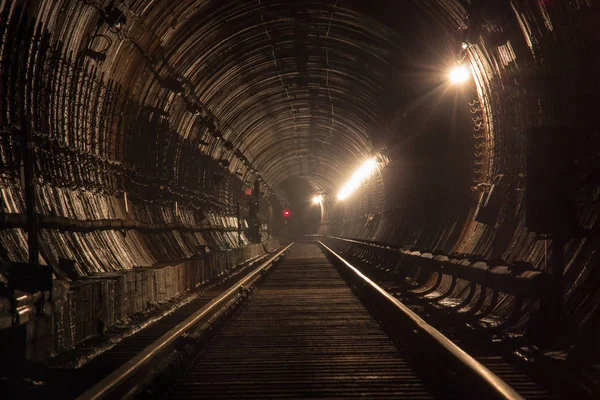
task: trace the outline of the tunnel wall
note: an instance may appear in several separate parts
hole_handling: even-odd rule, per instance
[[[31,131],[35,160],[36,212],[43,215],[85,220],[127,220],[149,225],[178,223],[207,229],[201,232],[169,231],[146,233],[128,229],[81,232],[73,232],[67,227],[40,230],[40,262],[57,268],[59,257],[77,261],[76,272],[80,276],[153,265],[159,262],[181,260],[203,254],[207,246],[214,251],[238,247],[236,204],[240,206],[243,229],[247,228],[249,196],[242,194],[250,179],[245,166],[235,174],[220,160],[224,152],[215,137],[215,127],[202,118],[192,121],[185,132],[160,105],[172,92],[154,82],[154,92],[134,93],[134,73],[145,74],[152,70],[148,54],[133,45],[121,55],[129,60],[126,66],[117,67],[121,53],[105,63],[91,57],[88,52],[111,47],[112,39],[101,30],[103,11],[83,2],[71,1],[10,1],[2,3],[1,38],[2,77],[0,85],[1,103],[0,124],[2,131],[0,147],[3,167],[0,177],[1,202],[0,211],[5,214],[25,214],[22,171],[24,142],[27,130]],[[5,282],[9,262],[27,260],[26,232],[22,229],[0,230],[1,255],[0,280]],[[260,220],[266,222],[270,202],[260,197]],[[241,244],[248,244],[248,239],[242,233]],[[113,45],[111,51],[120,52]]]
[[[143,324],[152,311],[159,310],[166,311],[183,299],[185,294],[216,282],[242,266],[246,266],[279,247],[278,240],[270,240],[262,244],[253,244],[229,250],[216,252],[177,263],[161,263],[152,267],[134,268],[130,270],[96,274],[71,282],[57,281],[53,290],[53,302],[45,304],[42,315],[36,314],[35,307],[21,307],[19,326],[6,329],[11,323],[12,316],[7,309],[0,308],[0,336],[3,340],[2,354],[16,362],[24,358],[30,361],[41,361],[61,353],[67,352],[86,340],[98,335],[114,332],[117,326],[134,327],[138,324]],[[20,301],[25,305],[29,299],[24,297]]]
[[[123,9],[134,27],[124,33],[102,21],[101,3],[69,0],[15,0],[2,2],[0,109],[2,171],[0,175],[3,213],[22,213],[24,209],[20,172],[25,126],[34,131],[39,213],[83,219],[130,218],[149,224],[182,220],[192,225],[207,223],[206,233],[173,232],[150,234],[133,230],[78,233],[42,230],[42,262],[55,266],[59,257],[76,259],[80,276],[193,257],[208,245],[214,250],[235,247],[237,237],[229,231],[241,191],[254,177],[250,163],[223,137],[225,128],[203,106],[167,60],[181,62],[180,70],[193,65],[194,53],[179,48],[169,60],[161,38],[172,39],[188,21],[184,2],[171,2],[164,8],[149,9],[142,23],[132,10],[144,9],[146,1],[129,1]],[[472,180],[430,184],[419,177],[418,168],[397,157],[343,206],[332,206],[322,232],[348,237],[370,239],[418,248],[532,262],[536,268],[547,269],[550,241],[538,240],[525,226],[526,131],[534,126],[563,125],[572,130],[580,166],[593,165],[599,145],[596,118],[598,108],[598,5],[590,0],[556,1],[471,1],[439,0],[435,2],[418,2],[447,29],[448,36],[456,38],[455,59],[469,63],[473,76],[471,109],[474,146]],[[589,330],[599,291],[597,238],[571,239],[567,245],[566,298],[567,324],[574,333]],[[23,228],[0,232],[2,271],[7,271],[9,261],[25,260],[26,240]],[[588,188],[581,193],[587,205],[579,208],[579,226],[595,228],[598,214],[597,192]],[[205,93],[229,81],[213,81],[212,71],[194,70],[195,74],[202,75]],[[482,199],[494,199],[483,223],[475,220]],[[232,106],[229,101],[217,101],[224,116],[247,111]],[[364,133],[349,148],[358,155],[366,146]],[[201,47],[214,57],[210,30]],[[287,173],[282,165],[269,165],[273,176]],[[272,143],[264,158],[276,152]],[[230,97],[236,102],[246,105],[243,98]],[[403,181],[407,170],[415,173]],[[502,4],[486,10],[483,5]],[[221,100],[232,93],[222,92]],[[263,63],[273,65],[271,57]]]
[[[124,37],[106,23],[101,3],[66,0],[12,0],[0,2],[0,166],[0,212],[3,223],[0,230],[0,322],[2,335],[16,335],[3,344],[15,343],[14,348],[2,347],[2,355],[37,361],[68,350],[90,337],[125,322],[198,286],[207,284],[279,246],[264,230],[261,244],[250,244],[245,232],[248,226],[250,196],[243,193],[254,180],[248,160],[240,153],[234,156],[229,142],[223,139],[213,117],[196,109],[196,102],[180,95],[167,67],[154,65],[161,55],[146,37]],[[39,229],[39,263],[52,267],[56,288],[51,302],[40,305],[40,293],[4,295],[10,269],[28,258],[27,231],[22,227],[6,226],[7,220],[25,216],[24,149],[32,148],[37,222],[62,217],[62,226]],[[260,196],[259,221],[267,224],[270,201]],[[242,233],[238,238],[238,204]],[[112,229],[94,229],[99,222]],[[189,115],[193,118],[182,120],[180,115]],[[168,108],[174,101],[180,108]],[[72,259],[74,264],[59,262]]]
[[[599,4],[587,1],[553,2],[531,1],[505,2],[508,8],[499,8],[487,13],[477,9],[477,2],[468,10],[455,1],[438,1],[442,7],[433,10],[448,27],[448,34],[456,36],[457,59],[469,63],[473,76],[473,99],[470,103],[473,125],[474,142],[472,182],[448,182],[446,187],[425,182],[411,186],[407,181],[419,181],[416,171],[411,178],[404,179],[411,164],[397,158],[382,172],[386,197],[384,211],[374,205],[358,217],[351,212],[327,224],[323,232],[339,236],[377,241],[416,249],[476,255],[488,260],[501,259],[505,262],[524,261],[541,270],[548,271],[551,257],[551,238],[543,238],[528,229],[526,224],[527,130],[537,126],[566,127],[576,150],[579,182],[594,174],[600,143],[597,120],[600,60]],[[586,238],[569,238],[565,248],[565,324],[571,345],[597,335],[598,297],[600,293],[599,240],[595,234]],[[577,188],[577,218],[580,228],[596,229],[599,211],[597,187],[581,185]],[[356,204],[367,204],[374,192],[366,186],[351,199]],[[468,37],[468,47],[461,51],[460,42]],[[482,204],[489,199],[489,205],[486,209]],[[345,205],[346,209],[361,207]],[[448,190],[453,186],[459,190]]]

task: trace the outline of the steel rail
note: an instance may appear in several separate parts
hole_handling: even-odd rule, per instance
[[[422,334],[426,335],[436,343],[451,356],[474,374],[497,398],[504,399],[517,400],[524,399],[513,388],[451,341],[439,331],[430,325],[405,305],[382,288],[366,276],[355,267],[319,240],[319,244],[351,271],[358,280],[365,284],[381,297],[405,316],[416,326]]]
[[[143,351],[128,361],[78,397],[78,400],[93,400],[106,398],[117,389],[145,367],[158,355],[165,350],[179,338],[202,320],[212,315],[213,312],[217,312],[219,307],[230,300],[234,297],[239,295],[240,289],[247,288],[255,282],[263,271],[269,269],[275,261],[283,255],[294,243],[292,243],[287,246],[272,256],[253,271],[223,293],[214,299],[178,325],[173,328],[154,342]]]

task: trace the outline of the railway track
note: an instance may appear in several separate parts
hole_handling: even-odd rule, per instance
[[[268,398],[406,398],[411,399],[452,398],[521,399],[520,395],[504,382],[346,262],[323,246],[313,242],[295,244],[283,259],[284,249],[180,323],[81,395],[79,399],[120,398]]]
[[[489,399],[554,398],[528,378],[489,352],[473,352],[469,342],[464,344],[471,356],[455,344],[463,345],[456,337],[448,338],[428,324],[407,307],[322,243],[306,242],[291,245],[272,254],[256,265],[215,286],[169,315],[122,341],[79,369],[61,372],[62,376],[49,376],[45,385],[28,395],[81,399],[162,398],[184,399],[191,398],[331,398],[408,399],[457,398]]]
[[[245,297],[244,291],[226,294],[237,283],[260,275],[260,271],[267,269],[284,255],[287,248],[284,248],[244,268],[238,269],[231,276],[200,292],[192,295],[184,304],[174,307],[168,314],[136,331],[114,336],[107,343],[83,345],[63,360],[53,362],[47,367],[37,367],[15,372],[15,378],[23,374],[27,377],[24,382],[13,379],[10,383],[7,379],[0,381],[0,398],[51,398],[73,399],[85,393],[88,389],[117,371],[122,375],[122,367],[139,359],[140,355],[145,354],[156,343],[165,343],[166,335],[173,329],[200,312],[212,306],[212,314],[218,313],[220,307],[214,307],[215,300],[219,298],[225,303]],[[179,343],[172,343],[161,351],[152,354],[164,356],[170,349],[179,347]],[[184,331],[172,338],[175,342],[184,340]],[[134,371],[144,371],[143,363],[137,363]],[[113,379],[115,387],[126,386]],[[103,397],[99,392],[97,399]],[[115,399],[120,395],[114,395]]]
[[[407,359],[400,354],[391,341],[316,245],[312,244],[297,244],[286,259],[264,280],[257,293],[235,317],[229,325],[188,372],[172,385],[170,399],[207,398],[215,399],[226,398],[289,398],[318,397],[338,398],[359,397],[375,399],[394,398],[426,399],[433,398],[430,390],[413,371]]]
[[[414,310],[419,310],[419,314],[426,314],[428,321],[436,326],[440,326],[444,335],[496,375],[506,382],[525,398],[530,399],[542,399],[546,400],[562,398],[588,398],[587,394],[570,386],[565,388],[558,382],[549,382],[546,377],[537,376],[535,371],[522,365],[522,360],[515,357],[513,353],[514,345],[501,344],[496,334],[494,341],[490,340],[489,334],[484,337],[480,332],[466,326],[461,326],[459,322],[451,320],[451,316],[423,301],[415,301],[415,297],[411,297],[405,289],[400,288],[396,276],[384,269],[379,269],[366,265],[361,265],[361,270],[393,296]]]

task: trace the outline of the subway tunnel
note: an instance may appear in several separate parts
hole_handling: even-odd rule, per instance
[[[231,284],[244,272],[286,250],[281,271],[305,248],[309,263],[325,263],[311,246],[319,246],[335,266],[339,255],[460,346],[476,337],[473,353],[493,342],[497,357],[518,369],[553,398],[597,398],[600,394],[600,232],[598,228],[600,168],[600,5],[594,0],[177,0],[1,0],[0,5],[0,355],[0,388],[12,398],[44,393],[45,388],[64,388],[69,375],[119,343],[189,306],[194,298]],[[376,320],[386,326],[385,317],[371,310]],[[416,365],[433,359],[416,354]],[[64,396],[79,397],[84,386]],[[442,390],[432,397],[453,398]],[[251,301],[260,301],[260,286]]]

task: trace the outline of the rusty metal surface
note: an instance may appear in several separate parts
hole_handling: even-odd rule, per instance
[[[407,360],[396,348],[335,269],[331,265],[315,244],[298,243],[291,253],[265,280],[256,294],[184,377],[173,386],[171,397],[176,399],[193,398],[292,398],[312,397],[339,398],[361,397],[366,398],[400,398],[423,399],[434,397],[413,371]]]

